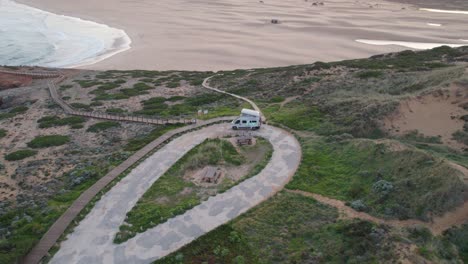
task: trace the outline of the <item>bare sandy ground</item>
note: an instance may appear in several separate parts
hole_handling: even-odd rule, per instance
[[[460,106],[468,102],[468,88],[461,85],[453,84],[448,89],[437,91],[426,95],[408,99],[402,102],[399,107],[397,112],[393,115],[389,116],[385,121],[385,126],[388,131],[394,134],[401,135],[416,130],[426,136],[440,136],[443,143],[455,149],[462,149],[466,146],[452,139],[452,134],[459,130],[463,130],[464,121],[459,118],[467,114],[468,112]]]
[[[64,14],[94,21],[125,30],[132,40],[132,49],[86,68],[99,69],[204,70],[226,70],[230,69],[279,66],[308,63],[316,61],[330,61],[363,57],[380,53],[406,49],[402,46],[390,45],[381,46],[357,43],[356,39],[462,44],[467,44],[459,39],[468,39],[466,32],[466,15],[461,15],[421,11],[416,7],[398,3],[385,2],[381,0],[325,0],[323,5],[314,5],[315,0],[160,0],[135,0],[131,1],[103,0],[98,1],[92,0],[71,1],[55,0],[19,0],[19,2],[59,14]],[[281,24],[272,24],[271,19],[278,19]],[[439,28],[427,24],[441,24]]]

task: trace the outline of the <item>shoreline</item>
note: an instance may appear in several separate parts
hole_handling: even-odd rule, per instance
[[[468,38],[463,33],[464,24],[462,15],[439,13],[432,13],[429,19],[427,13],[414,6],[379,0],[369,0],[364,3],[344,3],[337,0],[327,1],[324,6],[316,7],[307,2],[269,0],[262,4],[251,0],[223,0],[219,1],[205,0],[195,3],[185,0],[170,1],[164,0],[146,5],[144,1],[114,3],[110,0],[105,0],[95,3],[96,7],[92,9],[86,8],[90,0],[84,0],[79,3],[64,3],[59,0],[16,0],[16,2],[58,14],[77,17],[124,30],[132,42],[132,48],[125,51],[107,56],[98,62],[90,65],[79,65],[75,68],[98,70],[129,70],[133,69],[154,70],[226,70],[275,67],[312,63],[316,61],[331,61],[360,58],[388,52],[400,51],[409,48],[396,45],[370,45],[357,42],[358,39],[397,42],[420,43],[450,43],[454,45],[465,45],[458,40]],[[276,25],[270,23],[270,18],[278,18],[281,23]]]
[[[34,23],[40,23],[32,33],[40,32],[45,38],[36,41],[44,41],[44,44],[53,46],[53,52],[46,54],[42,54],[38,51],[37,55],[43,56],[38,64],[33,64],[27,61],[23,62],[25,65],[58,68],[79,68],[93,65],[113,56],[131,49],[132,41],[126,32],[123,30],[89,20],[78,17],[59,14],[11,0],[5,0],[0,3],[5,5],[6,14],[10,16],[15,15],[24,15],[22,26],[28,25]],[[77,41],[77,45],[72,45],[73,41]],[[61,36],[57,38],[54,34]],[[80,43],[81,38],[84,42]]]

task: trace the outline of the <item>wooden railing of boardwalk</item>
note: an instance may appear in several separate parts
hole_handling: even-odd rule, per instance
[[[50,72],[46,71],[42,72],[36,71],[32,72],[28,71],[22,71],[4,70],[0,70],[0,73],[4,73],[8,74],[17,75],[29,76],[33,78],[34,79],[43,79],[54,78],[58,78],[62,76],[60,73],[61,72]]]

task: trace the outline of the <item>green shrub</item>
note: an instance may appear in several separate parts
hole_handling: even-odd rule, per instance
[[[4,129],[0,129],[0,139],[6,136],[7,134],[7,130]]]
[[[37,154],[37,151],[33,150],[19,150],[6,155],[5,154],[5,159],[9,161],[15,161],[25,159],[25,158],[33,156]]]
[[[89,132],[94,132],[94,133],[109,129],[112,128],[121,126],[120,125],[120,123],[111,121],[103,121],[105,122],[100,122],[90,126],[87,130]]]
[[[366,71],[362,72],[359,72],[357,75],[358,78],[365,79],[374,78],[378,78],[384,75],[385,74],[381,71]]]
[[[286,99],[282,96],[275,96],[271,98],[270,101],[272,103],[280,103],[284,101]]]
[[[459,130],[452,134],[453,139],[457,141],[458,142],[465,144],[463,145],[468,145],[468,132],[463,131]]]
[[[176,88],[180,86],[180,81],[172,81],[174,82],[170,82],[166,84],[166,87],[169,88]]]
[[[444,237],[447,239],[457,247],[459,255],[464,263],[468,263],[468,223],[466,223],[458,227],[453,227],[444,232]]]
[[[85,126],[81,123],[77,123],[79,124],[74,124],[70,125],[70,128],[73,129],[80,129],[84,127]]]
[[[73,85],[61,85],[59,89],[62,91],[69,89],[73,87]]]
[[[9,113],[0,113],[0,120],[1,120],[13,117],[15,116],[15,114]]]
[[[91,107],[96,106],[101,106],[104,104],[102,102],[98,101],[93,101],[95,102],[91,102],[90,105]]]
[[[73,116],[62,118],[61,118],[57,116],[47,116],[38,120],[39,126],[39,128],[46,128],[60,126],[71,125],[69,126],[77,125],[81,125],[86,121],[83,117],[77,116]]]
[[[173,102],[183,100],[187,98],[183,96],[173,96],[166,99],[166,101],[168,101]]]
[[[70,141],[70,139],[68,136],[58,135],[47,135],[45,136],[38,136],[28,143],[27,144],[29,147],[34,148],[44,148],[48,147],[64,145]]]
[[[119,87],[121,85],[114,83],[106,83],[99,85],[97,88],[97,89],[102,90],[111,90]]]
[[[16,114],[20,114],[26,112],[29,108],[26,106],[19,106],[17,107],[16,107],[10,110],[9,113]]]
[[[83,109],[88,111],[93,109],[90,106],[90,105],[85,104],[81,103],[71,103],[70,106],[72,106],[74,108],[79,109]]]

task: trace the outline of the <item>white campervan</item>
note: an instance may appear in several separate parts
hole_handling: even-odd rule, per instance
[[[236,130],[239,129],[250,129],[252,130],[259,129],[261,125],[261,117],[260,112],[254,110],[246,109],[242,109],[240,117],[232,121],[232,129]]]

